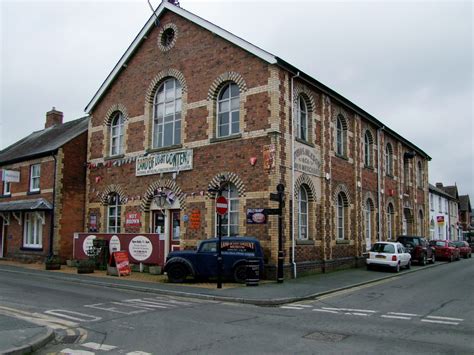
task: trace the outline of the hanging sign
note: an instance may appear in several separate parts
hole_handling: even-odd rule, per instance
[[[19,171],[9,170],[2,170],[2,175],[1,173],[2,179],[2,181],[7,182],[13,182],[17,183],[20,182],[20,173]]]
[[[266,224],[266,220],[265,209],[261,208],[257,209],[247,209],[247,224]]]
[[[179,151],[154,154],[138,157],[136,161],[136,176],[142,176],[163,173],[181,171],[188,170],[192,170],[193,164],[193,150],[189,149]]]
[[[140,227],[141,224],[140,219],[141,216],[140,213],[134,212],[128,212],[127,214],[126,212],[125,223],[125,227]]]
[[[438,225],[443,225],[444,223],[444,216],[437,216],[437,221]]]
[[[128,255],[126,251],[116,251],[112,253],[111,259],[110,266],[115,266],[117,269],[118,276],[127,276],[131,274],[131,270]]]

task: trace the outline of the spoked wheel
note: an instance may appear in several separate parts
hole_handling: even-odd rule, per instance
[[[246,281],[247,275],[247,270],[246,265],[240,264],[242,265],[238,265],[235,267],[233,277],[234,275],[234,281],[238,283],[243,283]]]
[[[425,266],[427,263],[427,259],[426,254],[424,254],[421,259],[420,262],[421,266]]]
[[[173,283],[183,283],[185,280],[188,274],[188,270],[187,269],[184,265],[176,263],[176,264],[170,266],[168,269],[167,273],[169,281]]]

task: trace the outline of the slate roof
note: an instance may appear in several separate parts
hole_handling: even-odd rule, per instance
[[[437,187],[431,184],[429,184],[429,191],[433,192],[438,195],[444,196],[444,197],[452,200],[456,200],[458,199],[454,196],[450,194],[442,188]]]
[[[327,95],[351,109],[389,134],[406,144],[409,148],[414,150],[428,160],[432,158],[421,149],[388,127],[376,118],[338,93],[284,60],[260,48],[212,23],[182,8],[172,4],[167,1],[162,1],[114,67],[86,107],[85,112],[90,114],[93,109],[128,63],[139,48],[142,42],[146,39],[148,34],[154,27],[156,22],[164,12],[169,11],[174,13],[204,28],[270,64],[277,65],[313,85]]]
[[[84,132],[88,130],[88,116],[86,116],[81,118],[58,125],[53,126],[33,133],[11,145],[0,152],[0,165],[3,165],[34,158],[46,155],[55,151],[66,143]]]
[[[460,206],[460,210],[463,211],[471,211],[471,206],[470,202],[469,195],[461,195],[460,197],[459,195]]]
[[[442,188],[444,191],[452,196],[457,199],[459,198],[457,187],[456,185],[452,186],[445,186]]]
[[[37,199],[19,200],[15,201],[3,202],[0,203],[0,212],[16,211],[33,210],[52,210],[52,204],[44,198],[39,198]]]

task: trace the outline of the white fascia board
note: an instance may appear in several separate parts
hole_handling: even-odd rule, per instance
[[[276,64],[277,60],[275,56],[219,27],[204,19],[195,15],[188,11],[164,1],[160,5],[155,11],[148,21],[122,56],[119,61],[103,83],[85,109],[86,113],[90,114],[91,111],[122,69],[126,64],[129,58],[140,44],[145,36],[154,24],[156,19],[160,17],[162,13],[165,9],[169,10],[206,29],[216,34],[224,39],[249,52],[263,60],[271,64]]]

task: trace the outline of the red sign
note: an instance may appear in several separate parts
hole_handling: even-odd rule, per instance
[[[198,209],[196,209],[191,212],[190,221],[190,229],[199,229],[201,224],[201,217],[200,210]]]
[[[128,212],[127,214],[126,212],[125,223],[125,227],[140,227],[141,223],[140,222],[140,213],[134,212]]]
[[[437,223],[440,224],[444,224],[444,216],[437,216]]]
[[[216,201],[216,212],[220,215],[224,215],[227,213],[228,209],[228,204],[227,199],[223,196],[219,196]]]
[[[116,269],[117,267],[118,276],[127,276],[131,274],[130,264],[129,262],[128,255],[126,251],[117,251],[112,253],[112,265],[113,267],[115,263]]]

